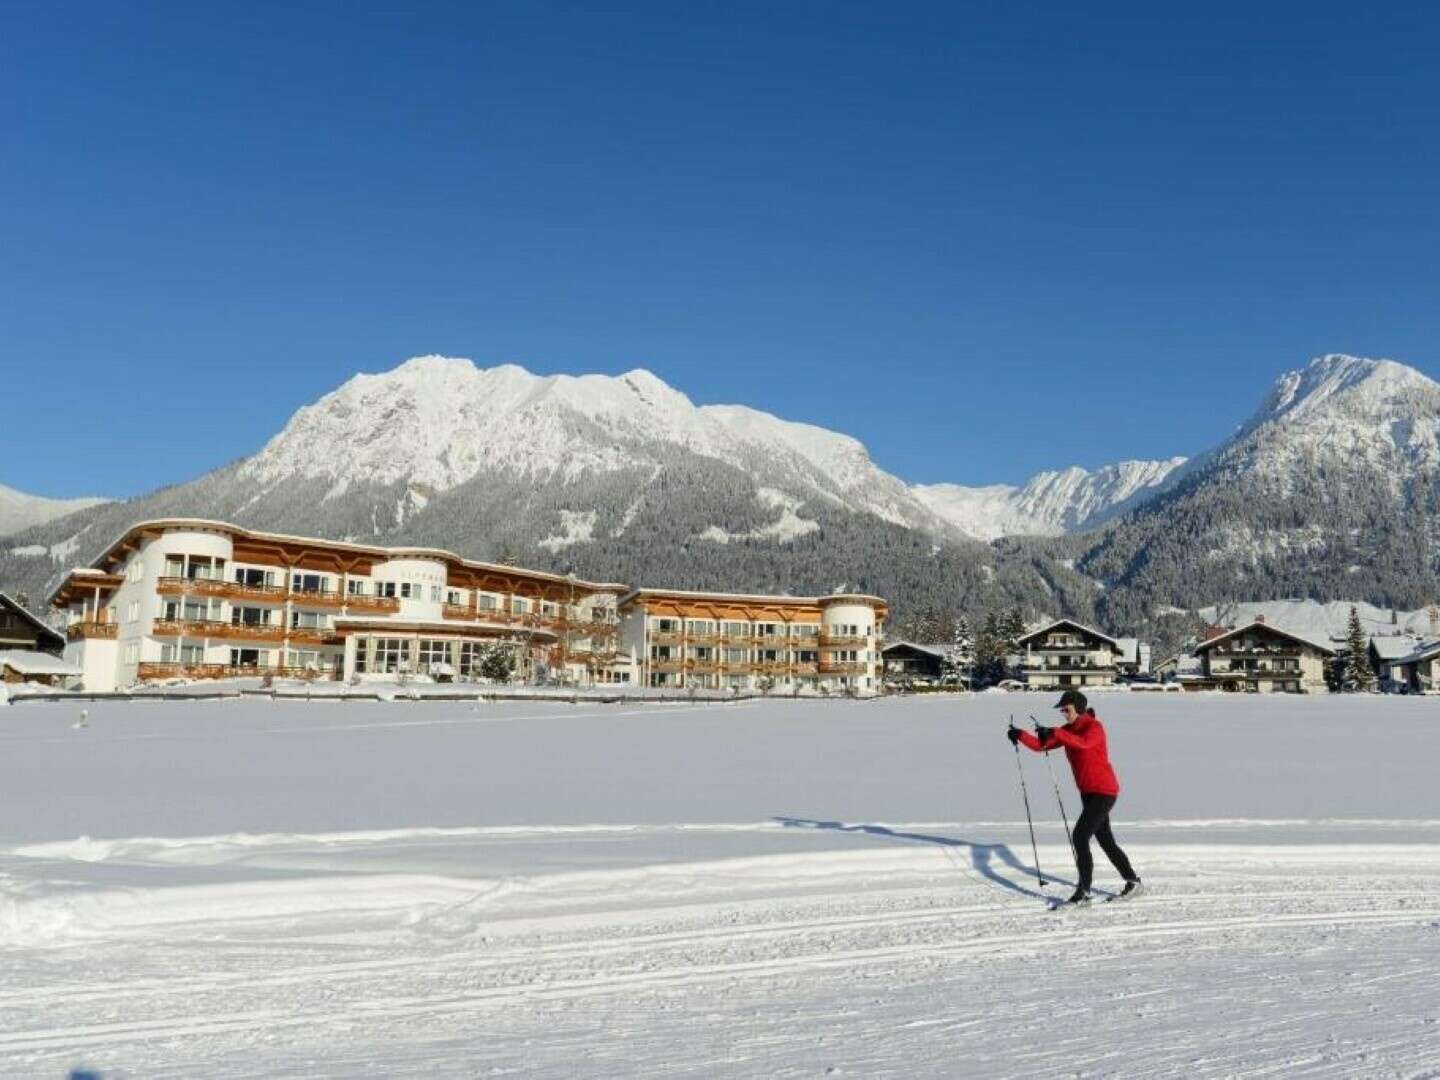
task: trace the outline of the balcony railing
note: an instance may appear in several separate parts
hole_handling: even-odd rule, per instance
[[[343,605],[353,613],[393,614],[399,612],[400,602],[399,597],[389,597],[370,595],[346,594]]]
[[[341,678],[340,667],[326,666],[317,668],[284,666],[233,665],[220,663],[185,663],[172,661],[140,662],[137,671],[137,678],[142,681],[179,678],[202,679],[215,679],[239,677],[273,677],[332,681]]]
[[[676,673],[683,672],[686,666],[684,660],[674,659],[661,660],[659,659],[652,659],[649,664],[651,670],[656,672],[669,673]]]
[[[345,605],[351,599],[344,594],[334,590],[320,590],[293,590],[287,594],[289,600],[292,604],[296,605],[337,609]]]
[[[867,664],[862,662],[836,662],[822,661],[819,665],[819,671],[823,674],[865,674],[867,670]]]
[[[281,641],[286,635],[286,627],[276,624],[255,624],[233,623],[216,620],[162,620],[154,621],[151,632],[152,636],[193,636],[213,638],[265,641]]]
[[[185,595],[215,597],[244,600],[273,604],[284,604],[288,592],[284,586],[247,584],[219,579],[173,577],[161,577],[157,584],[157,592],[166,595]]]
[[[477,610],[463,604],[444,603],[442,607],[442,618],[458,620],[476,620],[479,616]]]
[[[868,637],[863,635],[833,634],[821,633],[819,640],[820,647],[862,647],[868,644]]]
[[[118,626],[115,622],[103,621],[82,621],[69,624],[66,630],[67,640],[73,641],[84,639],[116,639],[118,631]]]

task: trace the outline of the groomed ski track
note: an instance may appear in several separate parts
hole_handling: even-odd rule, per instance
[[[1377,818],[1330,817],[1333,804],[1299,785],[1212,799],[1218,763],[1190,756],[1199,803],[1178,772],[1161,795],[1138,793],[1116,830],[1147,882],[1142,898],[1057,914],[1044,906],[1074,886],[1058,816],[1036,822],[1049,889],[1037,888],[1023,818],[930,816],[937,805],[1018,811],[1018,793],[943,789],[930,799],[929,738],[1014,770],[993,727],[926,729],[929,704],[892,703],[842,714],[818,704],[774,724],[775,773],[741,782],[706,759],[764,720],[753,707],[609,718],[560,710],[527,729],[535,714],[437,714],[433,726],[371,727],[381,714],[270,712],[268,703],[184,713],[98,713],[101,743],[59,735],[47,709],[5,714],[12,804],[22,826],[0,850],[0,1076],[55,1077],[85,1065],[109,1077],[255,1076],[862,1077],[1431,1077],[1440,1075],[1440,832],[1425,791],[1393,796],[1414,760],[1356,749],[1351,766],[1400,769],[1375,780],[1393,790]],[[523,742],[592,733],[584,755],[610,743],[614,773],[637,753],[686,762],[685,783],[649,801],[612,785],[583,813],[585,776],[555,747],[546,762],[569,777],[570,823],[542,820],[555,799],[542,791],[529,805],[513,792],[470,825],[432,794],[457,746],[470,747],[476,806],[516,763],[497,731]],[[78,837],[64,825],[84,807],[46,807],[38,779],[58,738],[87,798],[100,786],[116,829]],[[345,802],[366,759],[311,751],[351,740],[362,723],[392,772],[380,814]],[[779,790],[795,805],[910,805],[927,816],[843,819],[720,815],[778,801]],[[319,785],[312,803],[245,800],[261,773],[298,758],[291,768]],[[1247,770],[1283,776],[1299,728],[1273,733],[1280,755],[1251,740]],[[155,756],[192,763],[154,800],[130,778]],[[875,751],[873,724],[904,751],[896,774]],[[1118,725],[1135,759],[1157,733]],[[716,809],[711,818],[663,813],[690,800]],[[1326,739],[1324,712],[1307,717],[1306,745]],[[236,828],[212,833],[173,828],[199,819]],[[1096,885],[1119,885],[1101,856]],[[84,773],[86,746],[107,772]],[[336,828],[337,803],[356,828]],[[1219,816],[1238,807],[1264,816]]]

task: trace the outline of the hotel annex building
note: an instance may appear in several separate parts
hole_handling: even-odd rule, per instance
[[[136,524],[90,566],[71,571],[49,600],[68,616],[65,658],[82,669],[85,689],[104,692],[147,681],[251,675],[350,680],[417,674],[465,679],[477,676],[482,659],[498,646],[510,652],[519,680],[553,680],[573,685],[624,684],[670,688],[877,691],[880,677],[880,638],[888,607],[879,597],[848,594],[806,598],[647,589],[470,560],[439,549],[382,547],[260,532],[226,523],[192,519],[163,519]]]

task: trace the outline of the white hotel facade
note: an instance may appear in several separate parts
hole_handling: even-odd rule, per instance
[[[50,597],[51,605],[68,613],[65,658],[82,669],[85,689],[107,691],[158,680],[263,675],[349,681],[411,674],[463,680],[476,678],[482,658],[498,646],[511,654],[519,681],[553,680],[572,685],[625,684],[673,688],[800,689],[871,692],[879,687],[879,649],[886,604],[869,595],[804,598],[652,590],[470,560],[438,549],[381,547],[261,532],[194,518],[141,522],[122,535],[92,566],[73,570]]]

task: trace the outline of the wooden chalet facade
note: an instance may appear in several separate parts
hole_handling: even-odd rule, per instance
[[[1282,630],[1259,619],[1250,624],[1218,634],[1196,646],[1195,653],[1202,663],[1201,677],[1206,686],[1228,691],[1314,693],[1326,691],[1325,665],[1336,654],[1333,648]]]
[[[1021,654],[1021,672],[1026,685],[1039,689],[1076,688],[1114,685],[1118,673],[1117,660],[1121,649],[1117,640],[1073,620],[1061,619],[1023,636],[1016,641]]]
[[[0,591],[0,651],[28,651],[60,656],[65,648],[65,637],[45,624],[39,617],[30,612],[15,599]]]

